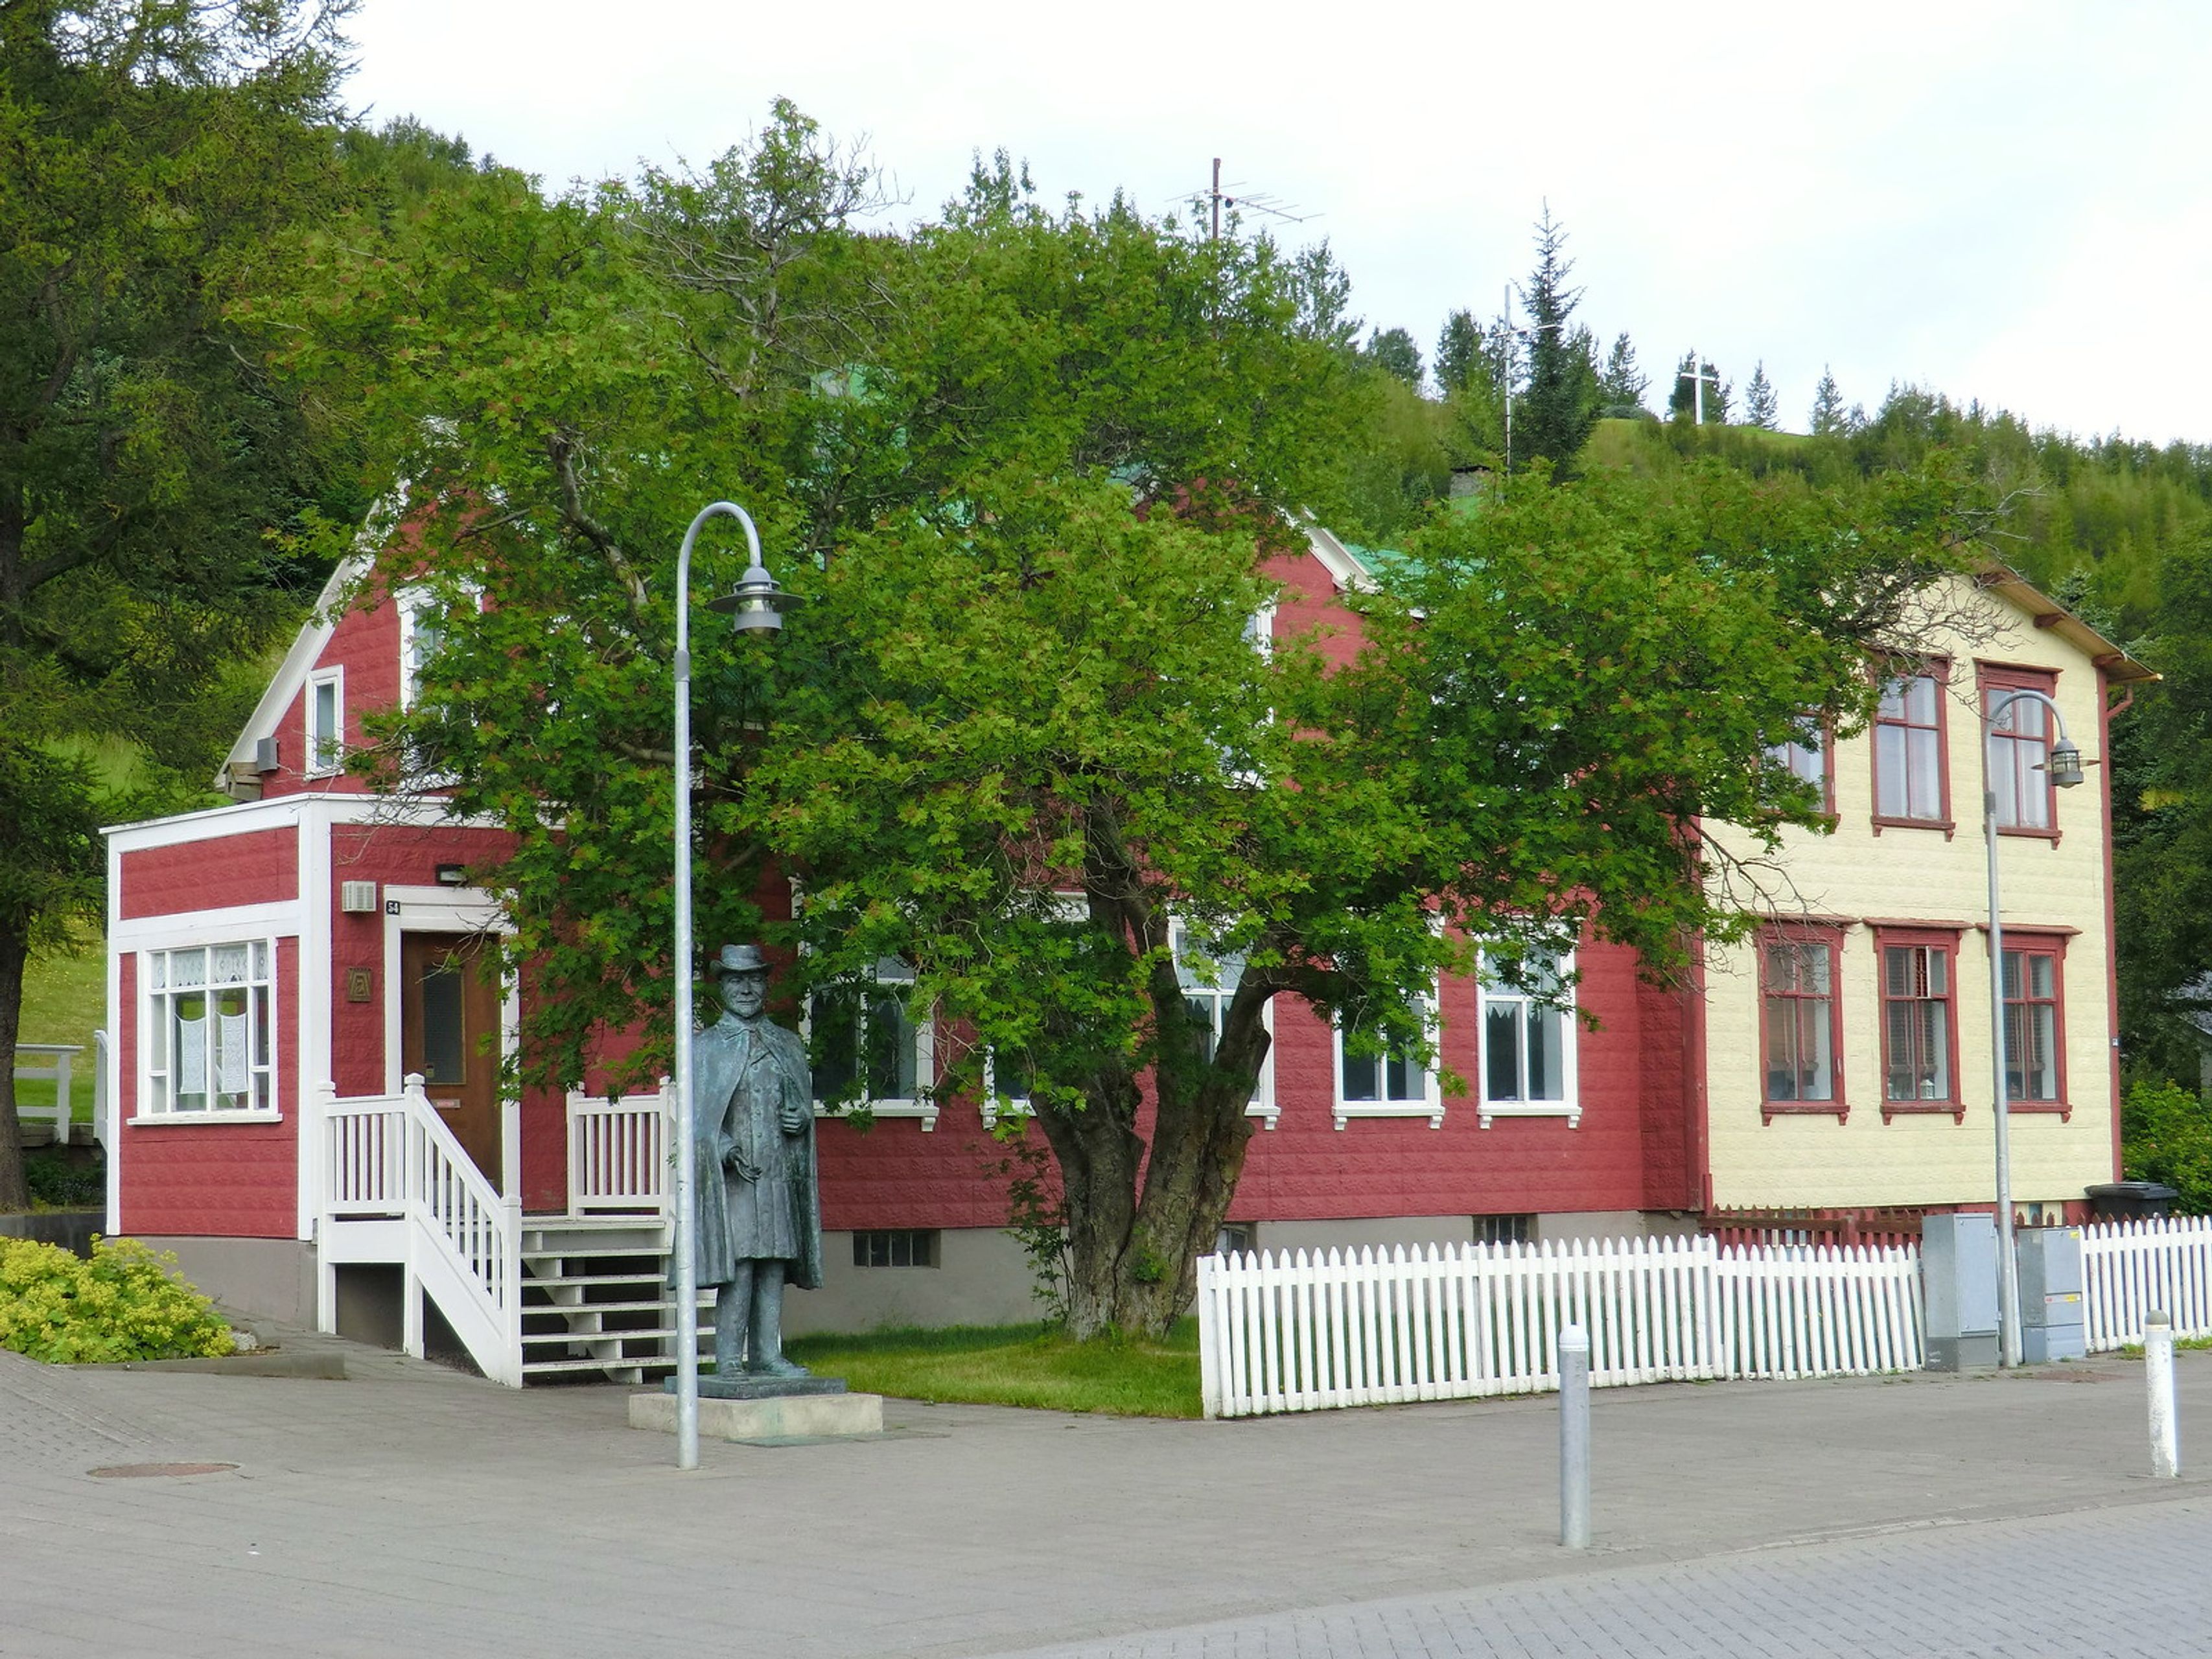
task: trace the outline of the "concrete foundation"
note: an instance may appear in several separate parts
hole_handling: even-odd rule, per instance
[[[882,1395],[839,1393],[775,1395],[759,1399],[699,1399],[699,1433],[704,1437],[744,1441],[847,1437],[879,1434],[883,1431]],[[631,1428],[675,1433],[678,1401],[672,1394],[658,1391],[632,1394],[629,1399],[629,1419]]]
[[[176,1254],[179,1270],[185,1279],[228,1311],[249,1318],[267,1318],[313,1328],[316,1317],[315,1261],[313,1244],[295,1239],[142,1236],[150,1247]]]
[[[81,1257],[90,1257],[94,1236],[104,1233],[104,1211],[54,1211],[0,1215],[0,1236],[24,1238],[64,1249]]]
[[[1034,1293],[1035,1278],[1020,1245],[1012,1235],[1000,1229],[947,1229],[939,1232],[936,1265],[925,1267],[855,1267],[851,1232],[829,1231],[823,1235],[824,1285],[819,1291],[789,1292],[785,1304],[785,1329],[787,1335],[819,1332],[856,1332],[890,1327],[939,1328],[959,1325],[1000,1325],[1039,1320],[1045,1311]]]

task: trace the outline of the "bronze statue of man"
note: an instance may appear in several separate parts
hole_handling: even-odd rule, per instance
[[[781,1306],[787,1284],[813,1290],[823,1283],[810,1066],[801,1039],[764,1016],[769,965],[753,945],[725,945],[714,969],[725,1012],[693,1038],[692,1123],[697,1163],[697,1275],[700,1285],[719,1287],[714,1322],[717,1375],[802,1377],[809,1373],[782,1355]]]

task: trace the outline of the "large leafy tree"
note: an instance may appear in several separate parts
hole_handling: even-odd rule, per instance
[[[99,911],[102,864],[94,827],[146,803],[116,793],[116,751],[137,745],[148,760],[139,779],[159,783],[166,761],[198,769],[204,751],[188,711],[212,674],[283,611],[268,598],[293,574],[272,535],[313,509],[321,488],[313,424],[242,356],[224,311],[232,299],[283,279],[270,257],[273,233],[329,200],[337,173],[331,136],[342,4],[313,7],[273,0],[216,5],[179,0],[15,0],[0,9],[0,1054],[15,1041],[26,957]],[[0,1066],[0,1210],[26,1203],[13,1083]]]
[[[307,249],[331,322],[285,364],[334,388],[408,481],[407,575],[455,600],[429,692],[393,727],[386,778],[429,749],[463,809],[502,821],[517,848],[501,869],[527,988],[525,1060],[544,1077],[579,1077],[599,1038],[642,1024],[641,1073],[665,1066],[670,569],[678,531],[702,501],[728,494],[756,511],[780,575],[808,602],[774,648],[695,637],[703,938],[750,927],[763,856],[803,880],[801,983],[849,984],[891,956],[912,969],[911,1012],[937,1019],[948,1093],[1018,1076],[1061,1177],[1076,1329],[1159,1329],[1183,1305],[1241,1173],[1271,995],[1303,997],[1369,1046],[1425,1042],[1419,997],[1481,936],[1501,946],[1583,924],[1637,945],[1663,971],[1694,932],[1735,929],[1745,870],[1705,849],[1692,826],[1712,815],[1760,830],[1819,820],[1820,803],[1760,757],[1808,718],[1863,719],[1869,643],[1909,630],[1911,598],[1960,529],[1949,492],[1917,479],[1842,497],[1705,472],[1554,488],[1540,474],[1414,533],[1390,589],[1359,598],[1365,642],[1348,668],[1291,630],[1256,651],[1249,623],[1275,594],[1265,561],[1303,548],[1294,511],[1335,512],[1369,374],[1349,349],[1344,281],[1323,258],[1193,235],[1127,207],[1046,209],[1001,159],[938,220],[898,237],[862,231],[870,175],[787,106],[755,139],[708,168],[547,203],[500,173],[433,207],[398,251],[366,260],[343,224]],[[1180,922],[1201,970],[1237,982],[1216,1042],[1188,1018],[1172,949]],[[735,573],[727,538],[701,558],[702,592]]]
[[[972,1085],[987,1054],[1017,1062],[1065,1183],[1074,1327],[1159,1330],[1188,1302],[1194,1265],[1228,1212],[1252,1127],[1244,1109],[1269,1042],[1262,1012],[1274,994],[1297,997],[1346,1026],[1355,1046],[1428,1043],[1419,1000],[1440,972],[1467,971],[1477,940],[1504,956],[1583,927],[1638,947],[1656,972],[1680,965],[1691,938],[1741,931],[1774,878],[1704,846],[1692,826],[1720,817],[1768,836],[1782,823],[1818,823],[1820,804],[1761,760],[1765,747],[1825,714],[1847,730],[1864,717],[1869,645],[1911,632],[1914,597],[1962,526],[1946,490],[1916,481],[1847,501],[1702,471],[1662,489],[1614,478],[1554,488],[1538,477],[1418,532],[1388,590],[1359,600],[1366,644],[1350,668],[1326,669],[1316,639],[1285,638],[1255,653],[1244,622],[1269,591],[1254,555],[1284,544],[1271,520],[1207,491],[1137,502],[1113,483],[999,478],[963,532],[892,523],[852,544],[833,566],[805,630],[842,675],[814,672],[773,720],[743,816],[807,868],[821,950],[845,972],[893,954],[916,969],[915,1004],[968,1039],[953,1075]],[[1232,994],[1218,1033],[1188,1018],[1171,946],[1178,922]]]

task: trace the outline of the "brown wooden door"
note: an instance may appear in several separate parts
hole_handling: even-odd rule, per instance
[[[482,934],[404,933],[401,951],[402,1073],[422,1074],[426,1093],[444,1122],[495,1190],[501,1187],[501,1117],[498,1087],[500,995],[488,939]]]

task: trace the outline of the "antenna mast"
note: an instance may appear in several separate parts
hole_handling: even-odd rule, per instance
[[[1211,186],[1206,194],[1210,203],[1211,218],[1210,240],[1218,241],[1220,234],[1223,207],[1243,207],[1288,222],[1303,223],[1320,216],[1315,213],[1302,213],[1273,196],[1263,193],[1230,194],[1239,187],[1232,181],[1225,191],[1222,178],[1222,158],[1212,157]]]

